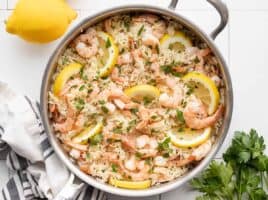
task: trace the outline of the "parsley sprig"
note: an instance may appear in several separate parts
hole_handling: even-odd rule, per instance
[[[208,168],[202,173],[200,177],[195,178],[191,181],[191,185],[196,189],[203,193],[203,195],[196,198],[198,200],[215,200],[213,199],[222,200],[264,200],[268,199],[267,189],[268,177],[268,156],[264,154],[265,146],[263,137],[258,135],[256,131],[252,129],[248,134],[242,131],[236,132],[231,145],[223,155],[224,162],[220,162],[212,161]]]

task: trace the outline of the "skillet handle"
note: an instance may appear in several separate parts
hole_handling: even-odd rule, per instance
[[[210,35],[212,39],[215,39],[222,30],[224,29],[228,22],[229,14],[228,9],[225,3],[221,0],[207,0],[218,12],[221,18],[220,23],[212,32]],[[175,9],[178,2],[178,0],[171,0],[171,3],[169,4],[169,8],[173,10]]]

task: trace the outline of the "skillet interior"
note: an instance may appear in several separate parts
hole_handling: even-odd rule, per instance
[[[225,62],[223,58],[212,40],[200,29],[190,21],[173,11],[157,7],[145,5],[135,5],[133,6],[123,6],[109,9],[88,17],[81,22],[75,27],[65,36],[52,55],[47,65],[42,84],[41,93],[41,113],[44,126],[52,146],[57,154],[64,163],[75,175],[88,184],[105,191],[111,193],[124,196],[131,196],[135,197],[142,196],[147,196],[159,194],[176,188],[182,185],[191,179],[204,169],[220,148],[227,134],[232,114],[233,99],[231,79]],[[132,190],[116,188],[107,184],[102,183],[90,176],[82,172],[75,164],[70,161],[69,156],[65,153],[52,130],[48,116],[48,92],[52,81],[52,77],[56,68],[56,64],[59,57],[71,41],[83,31],[89,27],[109,17],[120,14],[133,13],[142,12],[149,12],[155,14],[169,17],[177,21],[195,33],[202,40],[207,43],[217,58],[220,64],[221,71],[226,88],[225,95],[225,112],[222,126],[219,131],[219,136],[209,154],[194,168],[181,177],[169,182],[143,190]]]

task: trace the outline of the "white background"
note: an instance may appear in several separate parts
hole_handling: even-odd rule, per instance
[[[268,0],[229,0],[227,3],[230,13],[230,18],[228,26],[226,28],[215,41],[228,64],[233,83],[234,95],[234,109],[232,123],[226,140],[217,156],[220,157],[222,153],[230,143],[234,130],[247,130],[254,128],[268,140],[268,135],[265,131],[268,124],[268,67],[267,63],[268,57]],[[14,36],[10,35],[5,32],[5,28],[4,21],[11,12],[14,7],[17,0],[0,0],[0,80],[7,83],[15,90],[21,93],[26,94],[34,98],[39,99],[39,95],[42,75],[49,57],[60,40],[44,45],[29,44]],[[209,33],[218,24],[218,16],[214,9],[204,0],[179,0],[177,12],[187,17],[200,26],[205,32]],[[117,5],[140,3],[158,5],[164,7],[168,6],[170,0],[67,0],[78,12],[79,16],[71,26],[75,25],[83,18],[102,9],[111,7]],[[141,199],[152,200],[162,199],[165,200],[173,200],[194,199],[196,194],[186,186],[179,189],[157,196]],[[9,174],[4,164],[4,161],[0,161],[0,188],[7,180]],[[132,199],[113,196],[109,196],[109,199]]]

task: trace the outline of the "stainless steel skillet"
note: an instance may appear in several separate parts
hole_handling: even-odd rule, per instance
[[[174,10],[179,0],[172,0],[168,9],[146,5],[130,5],[111,8],[90,16],[85,19],[73,28],[71,32],[66,35],[50,57],[43,77],[40,100],[41,104],[41,114],[44,127],[48,135],[53,148],[62,161],[75,175],[86,183],[107,192],[123,196],[128,196],[137,197],[154,195],[166,192],[179,187],[191,179],[203,170],[209,163],[221,146],[227,134],[232,114],[233,102],[233,95],[231,78],[226,64],[220,52],[213,41],[226,25],[228,20],[228,10],[224,3],[219,0],[206,0],[216,8],[220,15],[221,19],[220,23],[210,35],[208,35],[192,22],[174,11]],[[166,183],[143,190],[133,190],[116,188],[110,185],[98,181],[92,177],[84,173],[70,160],[68,155],[64,152],[53,131],[51,125],[48,115],[48,93],[56,67],[57,60],[71,41],[83,30],[109,17],[120,14],[142,12],[147,12],[159,15],[166,16],[175,20],[182,24],[198,36],[210,47],[220,64],[220,68],[226,88],[225,89],[225,111],[223,124],[219,132],[219,136],[208,156],[203,160],[193,169],[187,173],[182,177],[176,179],[170,182]]]

